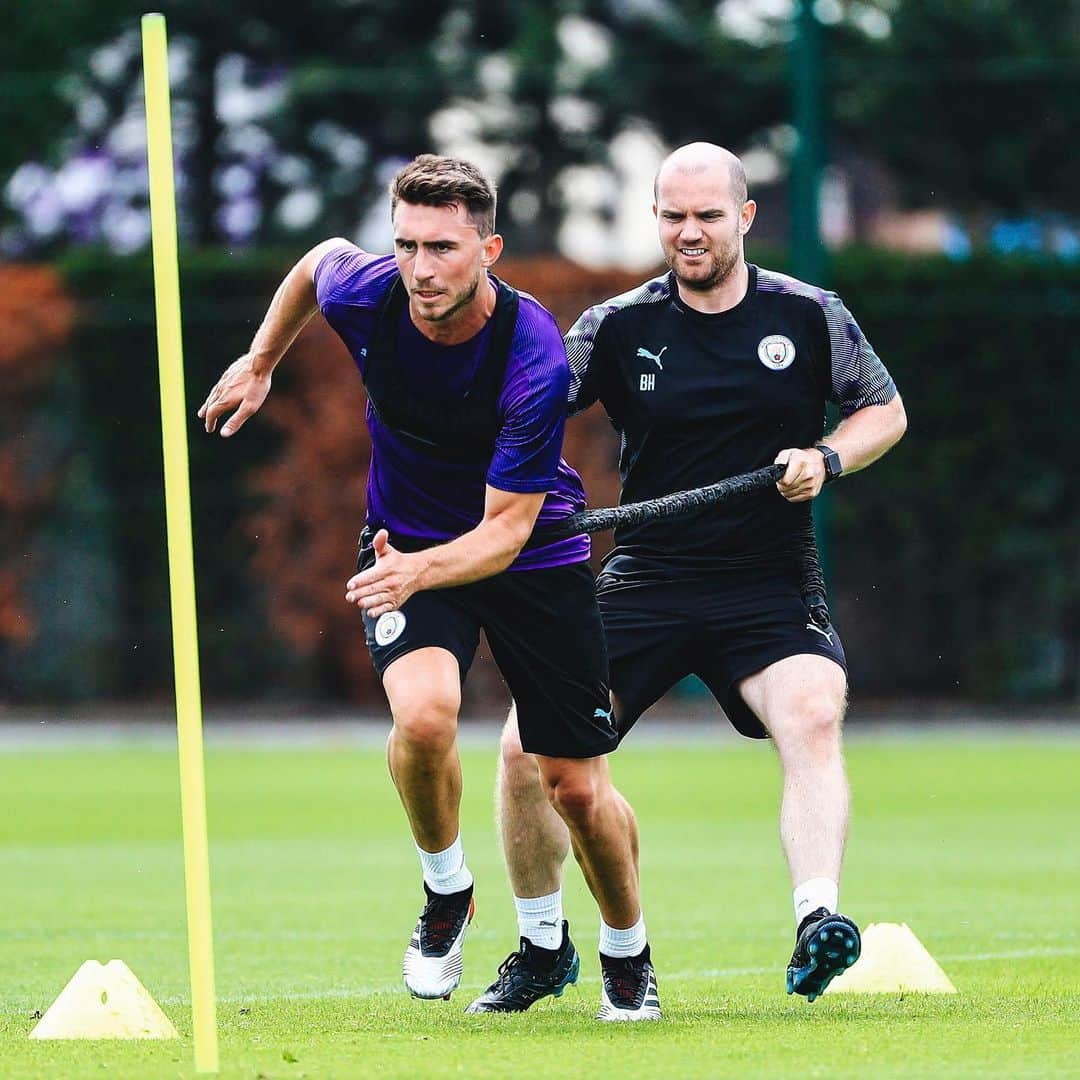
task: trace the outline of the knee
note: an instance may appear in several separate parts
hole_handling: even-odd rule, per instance
[[[789,749],[817,758],[827,758],[839,753],[843,711],[843,703],[830,694],[809,695],[801,700],[789,726],[788,736],[784,741]]]
[[[456,735],[457,717],[459,705],[458,701],[449,697],[433,696],[400,707],[394,714],[394,737],[401,740],[413,749],[434,754],[446,753],[453,746]]]
[[[602,798],[601,785],[591,771],[578,770],[553,771],[544,777],[545,790],[550,803],[564,820],[581,825],[588,823],[596,812]]]

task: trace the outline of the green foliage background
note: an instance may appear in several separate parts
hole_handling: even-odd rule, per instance
[[[1056,694],[1075,699],[1080,626],[1080,484],[1072,457],[1074,405],[1080,396],[1080,268],[983,258],[957,265],[944,260],[909,260],[866,251],[834,260],[832,283],[850,305],[901,388],[909,416],[909,432],[897,449],[865,473],[837,486],[832,502],[835,551],[833,582],[837,611],[856,673],[869,663],[875,668],[871,683],[876,692],[915,691],[1005,699]]]
[[[1080,266],[982,258],[961,264],[854,250],[833,260],[832,281],[895,376],[909,412],[909,435],[888,457],[830,490],[833,613],[847,644],[856,695],[1075,700],[1080,640],[1080,489],[1074,459],[1074,410],[1080,389]],[[169,619],[150,263],[82,254],[64,264],[68,285],[80,301],[81,323],[35,426],[73,444],[57,506],[38,539],[32,601],[42,626],[35,645],[0,650],[0,674],[14,701],[72,700],[97,696],[167,700],[171,690]],[[247,567],[256,540],[244,526],[257,502],[249,487],[252,470],[272,460],[279,447],[269,424],[254,422],[224,452],[203,435],[193,413],[227,361],[243,352],[290,257],[266,252],[249,258],[208,250],[185,258],[182,273],[197,569],[205,693],[209,699],[336,700],[343,694],[318,654],[303,659],[287,652],[267,620],[266,602],[275,582],[254,577]],[[287,395],[295,373],[284,363],[273,393]],[[343,505],[341,513],[361,520],[362,506]],[[352,553],[342,551],[343,574]]]
[[[191,243],[223,243],[221,174],[238,159],[216,104],[223,59],[241,60],[254,80],[277,80],[283,95],[273,112],[254,123],[274,159],[287,157],[322,201],[309,235],[349,234],[385,185],[387,163],[432,149],[434,115],[450,106],[468,110],[474,143],[504,162],[499,187],[514,252],[549,251],[566,203],[558,182],[569,165],[608,167],[611,138],[621,131],[647,127],[669,145],[707,137],[741,151],[768,145],[789,158],[791,18],[758,11],[758,34],[734,37],[713,0],[614,2],[607,0],[465,0],[304,0],[287,4],[265,0],[163,0],[172,46],[189,57],[173,75],[173,98],[182,152],[181,221]],[[962,215],[976,224],[980,216],[1078,213],[1080,158],[1068,150],[1080,116],[1080,0],[837,0],[824,34],[831,159],[856,157],[882,165],[900,202]],[[142,92],[137,26],[146,5],[126,0],[13,4],[0,45],[0,184],[27,160],[57,165],[79,153],[111,152],[109,138]],[[252,240],[277,243],[290,234],[270,210],[296,183],[260,166],[254,197],[265,210]],[[593,64],[576,59],[561,35],[576,23],[606,46]],[[362,141],[363,153],[344,162],[334,152],[344,137]],[[100,53],[120,45],[120,70],[106,74]],[[32,240],[36,253],[61,251],[67,237]],[[538,208],[531,219],[513,211],[518,193]],[[585,117],[571,123],[560,120],[560,108],[569,104]],[[0,196],[0,228],[18,217]],[[875,13],[885,32],[870,33],[863,24]],[[99,108],[79,111],[92,98]]]

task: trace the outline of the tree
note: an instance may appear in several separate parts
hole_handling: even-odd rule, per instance
[[[456,0],[433,17],[430,4],[416,0],[372,0],[359,6],[319,0],[267,12],[266,4],[240,0],[227,7],[191,0],[165,2],[174,59],[174,138],[180,169],[181,224],[197,245],[357,232],[396,164],[434,146],[461,143],[443,132],[448,120],[465,118],[467,141],[498,175],[505,212],[501,221],[517,251],[550,251],[567,201],[564,179],[575,165],[599,167],[618,183],[607,152],[612,137],[632,124],[651,125],[672,141],[716,133],[736,145],[782,115],[783,83],[769,89],[771,76],[753,46],[725,38],[708,3],[618,6],[596,0],[504,4],[488,0]],[[89,191],[75,207],[48,203],[49,173],[25,170],[11,195],[28,226],[21,234],[22,245],[41,249],[69,238],[104,239],[119,250],[143,248],[148,240],[141,144],[141,73],[138,36],[133,20],[112,9],[94,21],[83,20],[60,59],[71,69],[46,123],[19,145],[19,156],[66,159]],[[701,84],[724,85],[724,94],[700,94]],[[56,186],[67,192],[80,187],[77,175]],[[756,89],[751,109],[741,105],[747,86]]]
[[[887,7],[890,32],[874,40],[841,27],[832,36],[830,65],[833,111],[838,135],[889,165],[906,200],[915,206],[933,204],[988,212],[1057,211],[1075,214],[1080,208],[1080,162],[1071,147],[1080,125],[1080,4],[1075,0],[1032,0],[1020,5],[1004,0],[908,0]]]
[[[354,232],[368,204],[385,183],[387,164],[430,148],[426,120],[448,93],[433,51],[443,24],[421,0],[372,0],[359,7],[321,0],[267,10],[267,4],[241,0],[225,6],[191,0],[173,0],[162,5],[168,17],[173,75],[173,120],[182,226],[197,245],[264,239],[306,229]],[[8,247],[44,250],[75,238],[109,242],[120,250],[143,248],[148,240],[143,146],[140,141],[142,73],[137,21],[118,4],[102,10],[94,20],[76,18],[56,51],[43,47],[53,23],[20,14],[15,37],[28,56],[47,56],[69,68],[65,74],[28,64],[16,77],[30,99],[33,88],[49,84],[51,92],[23,112],[21,134],[4,158],[9,170],[30,158],[59,166],[75,162],[64,184],[40,164],[17,171],[7,193],[26,225]],[[285,197],[299,192],[309,195],[314,211],[299,216],[280,215]]]
[[[66,150],[66,140],[74,118],[73,75],[83,69],[89,48],[115,36],[123,27],[121,12],[127,5],[118,0],[102,0],[88,5],[77,0],[55,0],[49,3],[23,3],[5,13],[5,32],[0,37],[0,129],[5,133],[0,143],[0,177],[7,176],[25,160],[56,158]]]
[[[618,134],[641,127],[667,146],[705,137],[742,151],[763,146],[782,162],[790,147],[787,55],[791,18],[765,17],[750,0],[518,0],[451,0],[438,8],[423,0],[311,0],[291,5],[239,0],[225,6],[202,0],[165,0],[174,55],[175,142],[181,169],[181,223],[195,244],[301,242],[337,232],[384,242],[382,190],[395,165],[421,151],[442,148],[475,156],[498,176],[510,245],[522,252],[552,251],[561,225],[586,186],[582,166],[604,181],[593,209],[610,215],[622,178],[610,147]],[[1075,213],[1080,203],[1080,165],[1068,149],[1080,116],[1080,0],[1034,0],[1021,7],[1003,0],[833,0],[815,6],[829,19],[827,68],[834,148],[883,161],[909,203],[1000,214],[1032,209]],[[136,17],[122,0],[59,3],[18,5],[0,47],[0,120],[5,121],[0,176],[13,171],[3,246],[10,251],[47,251],[72,239],[138,251],[147,245],[139,47]]]

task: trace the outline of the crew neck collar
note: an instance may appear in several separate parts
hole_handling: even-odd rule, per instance
[[[758,269],[756,265],[748,262],[747,267],[748,272],[746,292],[736,305],[724,311],[712,313],[702,312],[688,305],[680,295],[674,273],[669,271],[669,286],[673,302],[678,309],[691,318],[709,323],[724,321],[735,318],[748,308],[756,292],[757,286]]]

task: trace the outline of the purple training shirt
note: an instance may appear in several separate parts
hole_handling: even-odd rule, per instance
[[[547,493],[537,521],[537,527],[563,519],[585,506],[580,476],[560,458],[566,416],[570,373],[560,332],[551,314],[529,295],[522,293],[511,351],[498,404],[503,423],[488,467],[444,460],[436,450],[404,438],[382,423],[369,403],[365,415],[373,446],[367,485],[367,520],[387,527],[391,535],[417,540],[448,541],[474,528],[483,518],[485,485],[512,493]],[[351,245],[342,245],[321,258],[314,275],[319,306],[325,318],[346,344],[363,377],[377,306],[399,275],[393,256],[375,256]],[[413,324],[406,308],[402,315],[397,351],[404,381],[425,395],[446,394],[447,409],[465,393],[486,351],[491,322],[467,342],[447,347],[428,340]],[[589,537],[581,535],[520,553],[509,570],[538,569],[581,562],[589,558]]]

